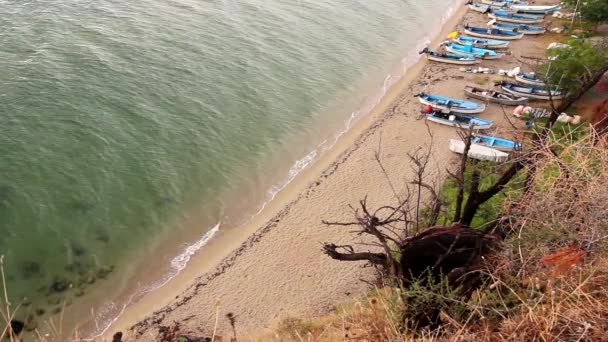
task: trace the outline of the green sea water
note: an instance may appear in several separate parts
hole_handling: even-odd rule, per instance
[[[126,279],[162,242],[176,236],[203,236],[218,222],[236,225],[257,210],[326,148],[357,118],[366,113],[417,57],[418,51],[446,19],[456,1],[438,0],[331,1],[323,0],[136,0],[130,1],[0,0],[0,245],[12,301],[17,302],[26,296],[27,313],[43,307],[48,314],[59,305],[54,297],[67,295],[77,301],[82,293],[75,293],[112,273]],[[188,228],[174,224],[195,210],[199,225]],[[174,273],[188,261],[182,257],[178,266],[167,262],[158,266]],[[238,208],[248,208],[240,218]],[[187,247],[196,241],[182,241]],[[71,282],[73,289],[62,289]]]

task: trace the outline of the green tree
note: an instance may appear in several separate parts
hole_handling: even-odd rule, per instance
[[[575,7],[578,1],[578,12],[580,12],[583,19],[589,22],[594,24],[598,24],[608,22],[608,1],[604,0],[567,0],[563,1],[563,2]]]

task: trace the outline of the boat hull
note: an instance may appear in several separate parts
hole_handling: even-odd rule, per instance
[[[488,39],[489,42],[486,43],[474,42],[471,40],[464,39],[460,36],[452,39],[453,44],[454,43],[463,45],[470,44],[477,48],[492,49],[496,50],[497,49],[507,49],[509,46],[509,42],[505,41],[496,40]],[[478,39],[484,41],[481,39],[476,37],[473,39]],[[469,37],[472,38],[474,37]]]
[[[493,6],[485,4],[480,4],[483,6],[477,6],[474,4],[469,4],[468,7],[472,10],[481,13],[487,13],[489,9],[494,10],[498,10],[506,12],[510,14],[514,14],[518,12],[507,7],[497,6]]]
[[[558,100],[563,99],[564,95],[560,93],[558,94],[553,94],[550,96],[547,94],[543,94],[536,92],[531,92],[529,93],[516,90],[504,85],[500,87],[505,91],[514,95],[527,97],[531,99],[544,100]]]
[[[478,57],[485,60],[493,60],[502,58],[506,54],[502,53],[497,53],[494,55],[482,55],[473,53],[465,52],[458,50],[454,49],[448,45],[448,46],[445,47],[446,51],[453,52],[451,53],[456,53],[473,56],[474,57]]]
[[[479,64],[481,61],[477,59],[471,60],[460,60],[435,56],[428,54],[426,54],[426,58],[431,61],[439,62],[443,63],[459,65],[470,65]]]
[[[500,16],[496,15],[492,13],[488,13],[488,17],[494,19],[498,21],[510,23],[521,24],[534,24],[541,23],[544,21],[541,19],[535,19],[527,20],[508,17]]]
[[[533,30],[519,29],[518,27],[517,32],[525,35],[540,35],[546,33],[546,29],[543,28],[542,30]],[[492,25],[493,28],[504,30],[512,30],[512,29],[499,26],[500,25]],[[516,32],[514,29],[513,28],[513,32]]]
[[[540,81],[531,80],[521,76],[519,74],[515,76],[515,80],[520,83],[525,84],[527,84],[537,86],[545,86],[544,82]]]
[[[551,6],[536,6],[516,5],[512,5],[510,9],[515,10],[519,13],[540,14],[548,14],[554,12],[559,9],[559,5]]]
[[[513,99],[496,97],[488,95],[484,95],[479,92],[476,92],[474,87],[465,87],[464,91],[467,97],[468,97],[484,101],[503,105],[512,106],[524,105],[528,103],[528,98],[524,97],[517,97],[517,99]],[[501,94],[512,96],[514,97],[514,95],[507,93],[503,93]]]
[[[468,157],[479,160],[499,162],[503,162],[507,160],[509,155],[506,153],[495,149],[480,145],[475,144],[471,144],[467,153]],[[460,154],[464,153],[465,144],[463,140],[450,139],[449,147],[452,152]]]
[[[463,128],[468,128],[472,127],[475,130],[482,130],[489,129],[493,126],[493,122],[485,120],[480,120],[480,122],[471,123],[467,124],[461,123],[457,121],[450,121],[450,120],[437,117],[432,114],[427,114],[426,119],[432,122],[452,127]]]
[[[418,98],[420,102],[424,105],[429,105],[433,108],[441,111],[445,113],[449,113],[454,112],[452,113],[471,114],[477,114],[481,113],[485,111],[486,107],[485,105],[479,105],[479,107],[474,109],[460,108],[449,107],[444,105],[438,104],[436,102],[430,101],[423,97],[424,96],[419,96]]]
[[[516,35],[508,35],[510,36],[504,35],[497,35],[489,33],[484,33],[472,31],[466,28],[465,27],[464,32],[469,35],[477,37],[493,39],[502,40],[518,40],[523,38],[524,34],[520,33]]]

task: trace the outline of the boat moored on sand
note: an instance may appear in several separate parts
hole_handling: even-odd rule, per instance
[[[512,94],[515,95],[526,97],[533,99],[544,100],[555,100],[562,99],[565,95],[559,90],[549,90],[544,87],[542,87],[531,85],[516,84],[516,83],[507,82],[499,82],[499,84],[503,90]]]
[[[518,40],[523,38],[524,34],[522,33],[515,32],[512,30],[506,30],[494,28],[474,27],[465,24],[464,31],[467,35],[484,38],[504,40]]]
[[[549,6],[533,5],[514,4],[510,5],[510,9],[517,11],[518,13],[541,14],[548,14],[552,13],[556,11],[560,8],[560,5],[547,5]]]
[[[432,113],[426,114],[426,119],[433,122],[453,127],[464,128],[471,128],[471,127],[475,130],[481,130],[488,129],[492,127],[493,121],[481,119],[476,117],[472,116],[457,114],[448,114],[440,112],[434,112]]]
[[[515,75],[515,80],[520,83],[533,85],[538,86],[545,86],[545,82],[544,82],[540,79],[537,78],[535,73],[531,72],[529,73],[522,73]]]
[[[464,35],[460,35],[452,39],[452,42],[463,45],[472,44],[474,47],[488,49],[507,49],[509,45],[509,41],[491,39],[472,37]]]
[[[480,63],[481,61],[480,59],[470,55],[452,53],[450,52],[439,52],[430,50],[426,48],[419,54],[424,54],[428,60],[438,62],[451,64],[462,65],[471,65]]]
[[[442,111],[446,113],[454,112],[468,114],[477,114],[482,112],[486,109],[486,105],[470,101],[425,93],[421,92],[416,95],[421,103],[425,105],[430,105],[433,109]]]
[[[467,156],[474,159],[486,161],[503,162],[507,160],[509,155],[502,151],[481,145],[471,144],[468,151]],[[454,139],[450,139],[449,148],[452,152],[460,154],[464,153],[465,146],[465,142],[461,140]]]
[[[467,44],[463,45],[454,43],[449,43],[445,45],[445,50],[449,52],[461,54],[469,55],[477,57],[484,59],[499,59],[504,57],[505,53],[499,53],[493,50],[474,47],[472,44]]]
[[[472,138],[472,144],[483,146],[495,149],[501,151],[505,152],[509,152],[515,150],[521,149],[522,145],[521,144],[511,140],[503,138],[476,134]]]
[[[491,161],[499,163],[505,161],[509,158],[509,154],[490,147],[475,144],[471,144],[468,151],[467,156],[474,159]],[[460,154],[464,153],[465,144],[464,141],[455,139],[450,139],[450,151]]]
[[[506,11],[500,10],[493,10],[487,13],[489,17],[498,21],[520,24],[534,24],[541,23],[545,17],[534,15],[525,14],[511,13]]]
[[[486,89],[482,89],[477,87],[469,86],[465,86],[464,91],[466,96],[480,100],[499,104],[504,105],[512,106],[525,105],[528,101],[528,97],[519,96],[504,92]]]
[[[502,22],[496,22],[492,24],[492,28],[496,29],[505,30],[510,30],[516,33],[522,33],[526,35],[536,35],[543,34],[547,31],[544,27],[524,24],[518,24]]]

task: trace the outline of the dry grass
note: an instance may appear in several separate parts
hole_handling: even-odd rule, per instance
[[[509,226],[512,232],[506,240],[503,252],[490,261],[491,267],[487,271],[489,281],[466,301],[446,297],[444,302],[453,304],[445,306],[441,313],[442,326],[432,332],[415,332],[407,329],[406,305],[403,301],[409,290],[385,289],[354,303],[341,307],[328,316],[311,319],[286,319],[273,332],[247,341],[521,341],[608,341],[608,146],[592,132],[585,138],[575,142],[566,138],[554,139],[537,157],[532,190],[525,194],[506,201],[505,208],[509,208]],[[437,291],[419,295],[438,296]],[[551,150],[560,152],[558,157]]]

